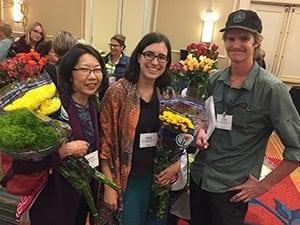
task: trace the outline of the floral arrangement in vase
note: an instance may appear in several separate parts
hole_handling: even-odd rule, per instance
[[[218,51],[218,47],[216,44],[204,43],[192,43],[187,46],[186,50],[188,51],[187,58],[176,63],[172,64],[170,68],[173,74],[173,82],[175,86],[181,83],[181,86],[187,87],[187,95],[196,98],[202,98],[205,93],[207,77],[218,68],[217,58],[219,53]],[[180,91],[177,87],[177,91]]]

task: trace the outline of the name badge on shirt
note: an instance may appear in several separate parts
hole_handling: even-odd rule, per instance
[[[232,121],[233,117],[234,116],[230,115],[217,114],[217,123],[216,127],[220,129],[227,130],[232,130]]]
[[[90,166],[93,168],[95,168],[99,166],[99,158],[98,151],[99,150],[95,151],[84,156],[88,161]]]
[[[140,134],[140,139],[139,148],[155,147],[157,145],[158,135],[157,133],[144,133]]]

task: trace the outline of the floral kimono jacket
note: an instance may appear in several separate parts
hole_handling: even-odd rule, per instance
[[[122,188],[119,194],[119,200],[122,200],[122,195],[126,189],[127,185],[127,181],[130,171],[135,133],[138,122],[140,111],[140,97],[137,90],[137,85],[125,79],[120,79],[109,88],[102,100],[100,119],[100,160],[107,160],[109,166],[112,174],[113,181]],[[102,224],[116,224],[117,222],[111,217],[119,217],[118,213],[110,211],[101,199],[100,210]],[[170,98],[171,96],[167,92],[162,93],[157,89],[159,99],[164,98]],[[121,209],[123,204],[120,204],[119,212]]]

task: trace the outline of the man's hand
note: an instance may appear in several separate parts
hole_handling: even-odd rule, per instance
[[[229,191],[236,191],[240,190],[240,192],[239,192],[232,197],[231,200],[233,202],[248,202],[253,198],[257,197],[265,193],[268,189],[264,186],[262,182],[261,182],[251,175],[250,175],[247,181],[243,184],[230,188]]]
[[[196,139],[196,147],[201,150],[206,149],[207,149],[209,145],[208,141],[208,137],[206,132],[203,128],[199,128],[198,131]]]

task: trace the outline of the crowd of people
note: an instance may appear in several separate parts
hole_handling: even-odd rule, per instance
[[[137,44],[130,57],[125,54],[125,36],[117,33],[111,37],[109,44],[110,52],[103,57],[93,46],[77,43],[75,36],[66,31],[58,31],[50,41],[46,37],[45,30],[41,23],[36,22],[29,25],[25,35],[14,41],[12,37],[12,30],[9,24],[0,22],[0,62],[23,52],[37,51],[48,61],[44,69],[50,76],[57,87],[62,103],[60,111],[53,117],[70,124],[72,131],[71,139],[41,161],[33,162],[14,160],[13,165],[15,174],[32,173],[52,168],[46,184],[31,206],[29,216],[32,225],[85,225],[88,217],[88,206],[82,195],[60,174],[55,169],[68,156],[82,157],[96,151],[100,161],[98,169],[122,188],[118,192],[106,185],[100,186],[94,182],[90,183],[99,212],[102,225],[176,225],[170,214],[158,220],[148,212],[152,182],[167,187],[177,182],[177,175],[183,167],[180,159],[158,174],[154,174],[154,159],[157,139],[155,137],[160,127],[159,110],[161,98],[174,98],[174,92],[170,92],[171,78],[169,70],[171,62],[171,43],[166,35],[156,32],[146,34]],[[250,199],[260,196],[298,167],[300,159],[300,119],[287,89],[281,81],[259,65],[254,59],[261,50],[263,22],[253,10],[238,10],[229,14],[225,27],[221,30],[226,51],[231,63],[228,67],[209,76],[207,87],[207,97],[214,96],[217,126],[209,140],[205,128],[198,128],[195,134],[196,144],[199,151],[190,167],[190,195],[191,225],[243,225]],[[273,130],[277,133],[285,147],[281,164],[262,180],[259,179],[268,140]],[[148,135],[147,147],[141,144],[144,135]],[[91,216],[89,224],[96,224]],[[93,102],[94,96],[99,100]]]

